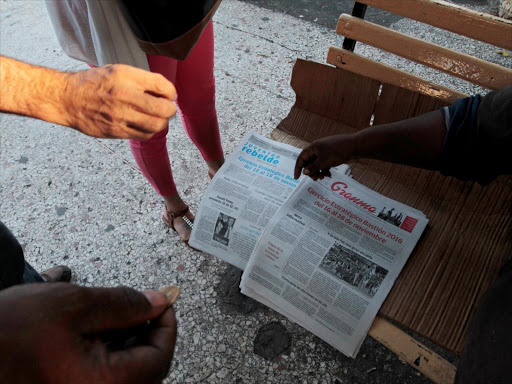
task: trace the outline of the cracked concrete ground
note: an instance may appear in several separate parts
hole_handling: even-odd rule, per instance
[[[0,218],[12,231],[23,245],[27,259],[40,271],[57,264],[67,264],[74,270],[74,283],[98,286],[128,285],[138,289],[154,289],[172,283],[181,286],[182,294],[176,305],[179,328],[179,338],[172,368],[167,383],[426,383],[430,381],[405,364],[373,339],[367,337],[356,360],[349,359],[319,339],[275,312],[240,297],[236,289],[237,272],[219,260],[186,247],[160,220],[162,203],[134,165],[127,142],[91,139],[66,128],[22,117],[2,114],[0,125]],[[339,12],[350,11],[351,4],[344,1],[332,8],[321,0],[247,1],[225,0],[215,17],[217,106],[224,147],[228,155],[248,129],[253,129],[266,136],[288,112],[295,98],[289,84],[292,67],[297,57],[324,63],[328,46],[338,44],[340,39],[332,32]],[[53,32],[42,1],[5,0],[0,2],[0,53],[30,62],[67,71],[88,69],[85,64],[72,60],[62,53]],[[196,149],[187,138],[178,118],[172,118],[168,146],[176,182],[185,200],[196,210],[208,182],[207,170]],[[459,37],[404,19],[383,16],[382,23],[398,30],[510,67],[511,59],[496,54],[496,47]],[[458,87],[468,92],[477,92],[478,88],[363,45],[357,45],[358,52],[444,84]],[[254,341],[261,327],[274,323],[282,324],[291,343],[278,357],[267,360],[255,353]],[[474,1],[469,6],[488,11],[493,6],[484,1]]]

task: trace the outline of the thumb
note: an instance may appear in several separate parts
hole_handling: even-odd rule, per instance
[[[80,322],[82,331],[90,333],[95,333],[110,330],[127,328],[135,326],[157,317],[163,313],[167,307],[167,301],[165,295],[157,291],[139,292],[131,288],[125,287],[118,287],[116,288],[88,288],[81,301],[82,310],[78,320]]]
[[[314,161],[307,165],[304,169],[304,174],[310,176],[315,175],[321,170],[325,169],[329,169],[330,167],[327,161],[319,157],[317,157]]]
[[[146,344],[119,351],[109,353],[109,366],[112,373],[118,378],[120,383],[137,383],[160,382],[164,379],[168,372],[173,355],[176,338],[176,318],[171,306],[157,319],[152,322],[152,328],[147,337]]]

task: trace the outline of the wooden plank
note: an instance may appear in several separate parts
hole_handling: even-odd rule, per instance
[[[379,8],[397,15],[412,19],[449,31],[503,48],[512,50],[512,21],[481,12],[471,10],[455,4],[437,0],[358,0],[358,1],[373,7]]]
[[[419,342],[380,316],[376,316],[368,334],[385,346],[413,367],[438,384],[452,384],[455,379],[456,369],[453,365]]]
[[[360,19],[343,13],[338,20],[337,33],[349,38],[356,40],[438,70],[489,89],[502,89],[512,84],[512,70],[493,63],[421,40]]]
[[[351,134],[357,132],[359,129],[347,125],[333,119],[312,112],[308,110],[293,106],[286,118],[279,123],[278,128],[282,131],[293,135],[303,140],[311,142],[320,138],[333,135],[344,134]],[[369,121],[367,125],[371,125]]]
[[[291,85],[296,94],[296,101],[294,107],[299,108],[355,128],[364,128],[369,126],[379,92],[380,82],[374,79],[356,74],[348,71],[341,71],[328,65],[305,60],[298,59],[294,66],[292,74]],[[336,108],[330,108],[333,104]]]
[[[425,95],[400,87],[388,84],[383,84],[380,96],[375,111],[373,125],[385,124],[402,120],[413,117],[439,109],[451,103]]]
[[[278,128],[275,128],[271,133],[270,137],[274,140],[287,144],[303,149],[307,147],[310,143],[310,142],[301,139],[295,136],[285,132]]]
[[[327,59],[327,63],[347,70],[351,72],[370,77],[381,82],[401,87],[443,100],[449,103],[453,103],[456,99],[467,97],[467,94],[436,84],[385,64],[377,62],[349,51],[336,47],[330,47]]]

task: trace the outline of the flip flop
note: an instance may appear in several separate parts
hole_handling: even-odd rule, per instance
[[[175,232],[179,235],[179,234],[175,228],[174,223],[174,219],[181,217],[184,221],[187,226],[191,229],[193,228],[194,221],[190,219],[185,215],[190,212],[190,208],[187,206],[186,208],[182,210],[177,212],[173,212],[166,209],[165,207],[165,211],[162,217],[163,221],[167,225]],[[184,240],[184,242],[188,244],[188,240]]]

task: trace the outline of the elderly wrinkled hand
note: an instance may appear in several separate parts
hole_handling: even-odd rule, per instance
[[[62,100],[67,125],[76,129],[87,135],[102,138],[128,138],[147,139],[168,126],[168,118],[176,113],[175,101],[177,97],[175,87],[164,76],[129,66],[118,64],[95,68],[77,73],[69,74]]]

